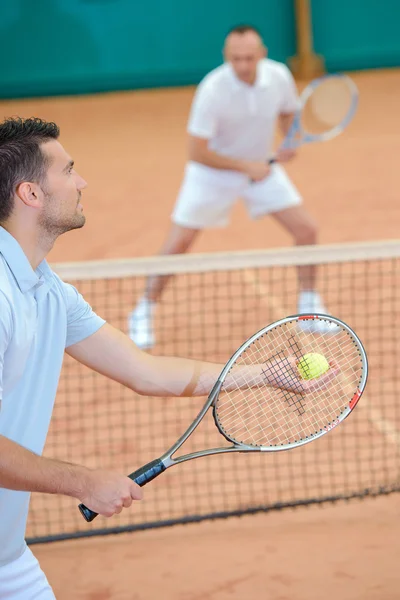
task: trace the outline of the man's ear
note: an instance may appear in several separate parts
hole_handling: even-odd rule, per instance
[[[16,190],[16,194],[19,199],[28,207],[35,208],[40,208],[42,205],[43,193],[39,185],[35,183],[29,182],[22,182],[17,186]]]

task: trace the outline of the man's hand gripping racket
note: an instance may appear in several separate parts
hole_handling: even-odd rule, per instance
[[[247,340],[233,355],[222,370],[203,408],[188,429],[164,455],[143,466],[128,476],[140,486],[144,486],[170,467],[189,460],[209,455],[230,452],[263,452],[288,450],[304,445],[326,434],[342,422],[354,409],[366,385],[368,368],[366,353],[358,337],[347,325],[338,319],[324,315],[297,315],[283,319],[264,328]],[[175,453],[195,430],[211,408],[216,427],[230,445],[208,449],[173,458]],[[305,319],[322,320],[331,324],[335,331],[335,335],[308,332],[301,329],[298,323]],[[91,522],[98,514],[82,504],[78,506],[85,520]],[[306,362],[312,356],[314,363]],[[315,363],[316,356],[323,357]]]
[[[309,143],[327,141],[342,133],[349,124],[356,113],[358,104],[358,89],[350,77],[340,74],[329,74],[313,80],[302,92],[299,99],[300,107],[295,115],[291,126],[282,144],[278,150],[276,157],[270,159],[269,164],[279,161],[280,154],[284,156],[305,143]]]

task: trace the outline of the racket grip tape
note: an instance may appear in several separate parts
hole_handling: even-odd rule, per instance
[[[166,468],[161,459],[155,459],[132,473],[128,477],[131,479],[141,487],[151,481],[164,471]],[[87,522],[91,522],[99,515],[81,503],[78,507],[82,515]]]
[[[155,459],[144,466],[135,471],[128,476],[131,479],[141,487],[145,485],[151,481],[164,471],[166,470],[164,463],[159,459]]]

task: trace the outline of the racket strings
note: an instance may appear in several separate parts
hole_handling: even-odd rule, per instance
[[[345,328],[335,335],[305,332],[299,331],[297,323],[289,322],[270,331],[253,342],[237,360],[230,373],[230,389],[221,394],[217,402],[216,411],[217,420],[224,433],[233,441],[252,446],[275,446],[294,443],[317,433],[335,421],[347,408],[360,383],[362,372],[362,362],[358,347]],[[301,356],[310,352],[317,352],[325,356],[329,363],[339,367],[340,373],[326,388],[303,394],[302,382],[296,366]],[[265,379],[279,379],[281,388],[265,385]],[[257,383],[254,382],[254,365],[259,365],[261,375]]]
[[[353,100],[353,91],[345,77],[333,77],[324,80],[315,88],[305,103],[301,115],[301,124],[304,131],[312,135],[318,135],[326,133],[335,128],[345,121],[352,108]]]

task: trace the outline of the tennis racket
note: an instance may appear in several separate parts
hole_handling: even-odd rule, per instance
[[[355,407],[362,394],[366,384],[368,367],[366,354],[361,342],[349,326],[336,318],[324,315],[295,315],[276,322],[262,329],[247,340],[233,355],[222,370],[203,408],[187,430],[167,452],[129,475],[139,486],[144,486],[170,467],[192,459],[228,452],[263,452],[288,450],[299,447],[323,436],[342,422]],[[231,445],[203,450],[173,458],[173,456],[195,430],[211,408],[216,428]],[[309,353],[317,353],[328,368],[325,374],[315,378]],[[315,333],[300,326],[304,320],[319,322],[329,325],[330,334]],[[78,506],[86,521],[91,521],[98,515],[82,504]]]
[[[320,142],[329,140],[342,133],[352,120],[356,112],[358,104],[358,89],[350,77],[342,74],[329,74],[313,80],[303,91],[300,97],[300,107],[294,118],[292,125],[282,144],[280,149],[294,149],[306,143]],[[272,163],[277,161],[273,158],[268,162]]]

